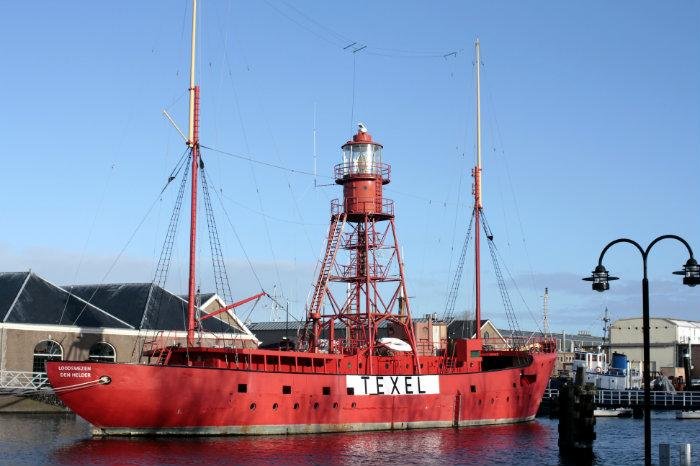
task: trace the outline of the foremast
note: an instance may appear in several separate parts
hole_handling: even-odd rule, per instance
[[[199,128],[199,86],[195,85],[196,22],[197,18],[197,0],[192,0],[191,53],[189,97],[189,124],[187,145],[190,149],[191,164],[191,202],[190,223],[189,278],[188,296],[187,343],[188,348],[194,346],[194,338],[196,322],[195,315],[196,285],[196,238],[197,216],[197,191],[198,171],[200,163]]]
[[[480,259],[480,219],[482,210],[481,159],[481,111],[480,88],[480,45],[478,37],[475,43],[476,67],[476,165],[472,171],[472,175],[474,179],[473,191],[474,199],[473,213],[474,221],[474,231],[475,237],[474,242],[475,262],[475,339],[481,339],[481,292]]]

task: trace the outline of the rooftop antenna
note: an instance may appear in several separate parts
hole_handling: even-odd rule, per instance
[[[313,165],[314,183],[314,187],[318,187],[317,180],[317,148],[316,137],[317,133],[316,124],[317,106],[315,101],[314,103],[313,122]]]
[[[606,306],[602,320],[603,324],[603,346],[605,346],[606,342],[607,339],[608,341],[610,327],[609,323],[611,320],[609,317],[609,311],[607,306]]]
[[[548,310],[549,301],[548,292],[548,288],[546,287],[544,292],[543,301],[543,330],[545,338],[547,338],[549,333]]]

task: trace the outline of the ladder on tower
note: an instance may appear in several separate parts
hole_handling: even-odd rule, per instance
[[[309,315],[319,314],[321,309],[326,289],[339,247],[344,226],[346,222],[346,213],[340,213],[332,217],[332,221],[329,228],[327,244],[323,260],[322,260],[319,273],[309,305]]]

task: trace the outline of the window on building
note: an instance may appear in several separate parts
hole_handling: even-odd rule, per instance
[[[44,340],[37,344],[34,349],[32,372],[46,372],[46,368],[45,365],[46,361],[52,361],[54,360],[59,361],[63,359],[63,351],[61,346],[57,342],[50,340]]]
[[[111,344],[104,342],[98,342],[93,345],[90,349],[89,354],[89,360],[96,362],[116,362],[116,353],[115,349]]]
[[[488,331],[485,331],[484,333],[484,337],[485,339],[489,339],[490,337],[490,335]]]

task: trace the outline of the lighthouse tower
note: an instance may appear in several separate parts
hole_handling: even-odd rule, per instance
[[[373,139],[361,122],[357,133],[342,146],[342,162],[335,166],[335,182],[343,187],[343,199],[331,201],[331,216],[325,252],[308,307],[308,322],[314,330],[307,336],[311,350],[319,350],[320,338],[328,339],[328,352],[371,356],[380,353],[384,345],[379,340],[379,327],[385,325],[390,336],[404,340],[407,351],[417,355],[404,274],[404,269],[395,226],[393,201],[383,196],[383,186],[390,182],[390,166],[382,161],[383,146]],[[334,325],[340,321],[345,326],[345,338],[336,338]]]

